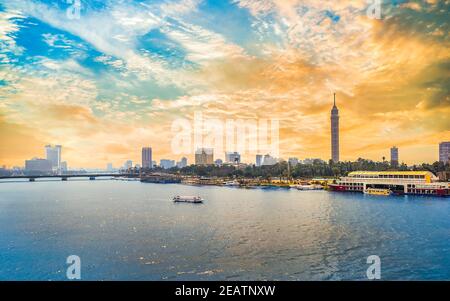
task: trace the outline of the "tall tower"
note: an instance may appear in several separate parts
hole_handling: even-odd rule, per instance
[[[146,169],[150,169],[153,168],[152,163],[152,148],[150,147],[143,147],[142,150],[142,168]]]
[[[45,146],[46,154],[46,159],[52,162],[52,168],[57,171],[59,171],[61,166],[61,153],[62,147],[61,145],[57,145],[53,146],[51,145],[47,145]]]
[[[444,163],[444,164],[448,162],[450,163],[450,142],[443,142],[439,144],[439,161]]]
[[[339,112],[337,107],[336,106],[336,93],[334,93],[334,103],[333,107],[331,111],[331,147],[332,161],[335,162],[339,162]]]
[[[391,149],[390,154],[391,152],[391,166],[394,167],[398,167],[399,159],[399,155],[398,148],[395,146],[394,145]]]

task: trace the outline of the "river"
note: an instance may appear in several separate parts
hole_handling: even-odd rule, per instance
[[[366,280],[367,256],[376,255],[381,259],[381,278],[385,280],[431,279],[450,280],[450,198],[399,196],[380,197],[360,194],[280,189],[244,189],[224,187],[150,184],[110,180],[70,180],[66,182],[48,181],[0,183],[0,280],[66,280],[66,257],[76,254],[81,260],[81,279],[87,280]],[[199,195],[205,199],[204,204],[175,204],[171,200],[174,195]]]

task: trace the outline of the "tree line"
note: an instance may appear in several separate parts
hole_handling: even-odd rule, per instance
[[[344,176],[353,171],[385,171],[396,170],[405,171],[409,170],[416,171],[429,171],[435,174],[441,171],[450,171],[449,163],[437,162],[430,164],[413,165],[409,166],[403,163],[398,166],[392,166],[388,161],[379,162],[360,158],[355,161],[338,162],[315,160],[310,164],[298,164],[294,166],[289,165],[287,161],[282,161],[274,165],[261,166],[249,165],[245,167],[238,167],[231,165],[223,165],[219,166],[213,165],[204,166],[196,165],[191,165],[186,167],[180,168],[175,167],[168,170],[157,167],[152,170],[154,172],[167,172],[175,174],[208,177],[238,177],[257,178],[284,177],[301,178],[324,177],[337,177]]]

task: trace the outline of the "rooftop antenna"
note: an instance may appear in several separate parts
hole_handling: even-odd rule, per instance
[[[334,93],[334,106],[336,106],[336,93]]]

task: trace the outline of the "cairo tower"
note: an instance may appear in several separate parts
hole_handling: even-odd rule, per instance
[[[334,92],[334,103],[333,107],[331,111],[331,145],[332,161],[335,162],[339,162],[339,112],[337,107],[336,106],[336,95]]]

